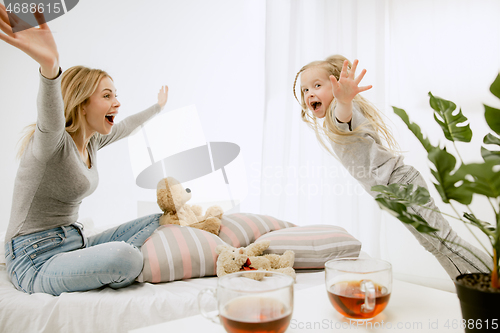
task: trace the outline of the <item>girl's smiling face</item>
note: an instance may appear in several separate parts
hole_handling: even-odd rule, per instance
[[[332,90],[332,85],[327,71],[320,67],[316,66],[304,70],[301,74],[301,91],[307,108],[312,111],[317,118],[324,118],[329,107],[334,98]]]
[[[114,119],[118,112],[120,105],[119,101],[117,99],[116,90],[113,81],[108,77],[101,78],[101,80],[96,90],[90,97],[84,108],[84,113],[86,121],[85,128],[86,133],[91,134],[95,132],[102,134],[109,134],[114,123]]]

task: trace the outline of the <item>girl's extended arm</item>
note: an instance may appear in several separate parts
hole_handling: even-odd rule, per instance
[[[349,122],[352,117],[352,101],[358,93],[371,89],[371,85],[361,87],[357,87],[367,71],[364,68],[361,73],[356,77],[354,77],[358,62],[358,60],[354,60],[351,70],[348,73],[348,61],[344,60],[343,67],[338,81],[333,75],[330,75],[330,79],[332,84],[332,91],[337,103],[335,110],[335,117],[341,122]]]
[[[162,86],[158,94],[158,104],[159,104],[161,109],[163,109],[166,104],[168,97],[168,86]]]
[[[31,28],[14,33],[12,31],[8,14],[4,5],[0,4],[0,29],[5,33],[0,33],[0,39],[17,48],[25,53],[40,64],[42,75],[50,79],[57,77],[59,73],[59,57],[55,41],[42,13],[36,12],[34,14],[40,28]],[[26,24],[14,15],[11,16],[14,21],[18,25]]]

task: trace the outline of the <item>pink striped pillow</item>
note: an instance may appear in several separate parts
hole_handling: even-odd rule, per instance
[[[273,231],[296,226],[292,223],[280,220],[270,216],[264,215],[245,213],[235,213],[233,214],[223,214],[221,221],[221,226],[219,236],[223,241],[236,248],[248,246],[261,236],[270,232]]]
[[[217,255],[215,252],[215,247],[221,244],[225,244],[220,238],[208,232],[194,228],[186,227],[182,227],[178,225],[165,225],[159,227],[145,242],[141,248],[144,259],[144,265],[143,270],[136,280],[140,282],[150,282],[154,283],[165,282],[184,279],[195,277],[212,276],[216,275],[216,265]]]
[[[291,250],[295,252],[295,258],[294,269],[323,269],[325,262],[331,259],[343,257],[358,257],[361,247],[361,242],[348,233],[346,230],[340,227],[331,225],[312,225],[307,226],[288,228],[268,233],[258,238],[257,241],[266,240],[270,240],[270,246],[264,253],[272,253],[281,254],[287,250]]]

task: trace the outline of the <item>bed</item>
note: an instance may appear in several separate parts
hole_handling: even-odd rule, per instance
[[[203,249],[204,244],[199,242],[192,247],[203,252],[194,251],[189,259],[190,265],[200,265],[195,259],[201,257],[201,253],[208,253],[202,262],[207,266],[201,271],[193,268],[189,270],[191,277],[186,277],[185,261],[184,269],[164,271],[162,264],[155,273],[154,265],[150,261],[162,262],[174,254],[175,241],[190,245],[189,239],[180,241],[179,238],[201,234],[202,238],[210,240],[214,237],[228,244],[241,246],[265,238],[269,239],[274,247],[268,249],[279,254],[281,248],[290,246],[279,242],[288,239],[293,239],[298,261],[296,269],[297,277],[295,289],[299,290],[322,284],[324,280],[324,273],[321,267],[325,261],[335,257],[359,256],[361,244],[341,228],[330,226],[310,226],[304,228],[266,216],[251,214],[237,214],[226,217],[219,237],[203,231],[186,227],[159,228],[143,246],[145,261],[144,269],[137,282],[126,288],[115,290],[108,287],[84,292],[63,293],[59,296],[37,293],[29,295],[15,289],[8,278],[5,266],[0,263],[0,332],[69,332],[73,333],[86,332],[127,332],[131,330],[198,314],[197,296],[200,290],[209,287],[215,287],[217,279],[214,275],[215,263],[208,259],[217,257],[211,252],[214,248]],[[157,249],[159,244],[152,245],[156,241],[165,240],[165,235],[171,234],[173,229],[176,233],[177,240],[160,243],[171,247],[172,252],[168,255]],[[297,240],[298,234],[304,242],[308,239],[308,245]],[[182,266],[182,258],[172,266]],[[215,302],[206,305],[215,310]],[[156,246],[154,255],[150,250]]]
[[[115,290],[108,287],[97,290],[84,292],[64,293],[58,297],[39,293],[28,295],[16,290],[8,280],[3,265],[0,269],[0,331],[5,333],[9,332],[69,332],[73,333],[86,332],[126,332],[130,330],[199,314],[197,303],[198,292],[204,288],[215,286],[217,277],[196,278],[156,284],[148,283],[136,283],[126,288]],[[321,271],[298,272],[297,276],[296,291],[323,283],[325,274]],[[207,305],[215,310],[215,303]]]

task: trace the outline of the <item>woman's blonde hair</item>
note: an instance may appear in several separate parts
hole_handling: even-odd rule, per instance
[[[111,78],[105,71],[98,69],[93,69],[82,66],[75,66],[68,69],[62,74],[61,85],[61,92],[64,104],[65,128],[68,133],[72,134],[84,129],[82,125],[83,120],[82,107],[88,102],[90,97],[96,90],[102,78],[107,77]],[[31,124],[26,127],[23,135],[20,141],[20,147],[17,155],[19,159],[24,152],[35,131],[36,124]]]
[[[316,136],[324,148],[333,155],[335,156],[327,142],[332,141],[338,144],[348,144],[354,136],[361,137],[366,131],[366,127],[372,127],[382,140],[385,148],[395,153],[399,151],[398,146],[391,133],[390,129],[386,126],[381,117],[380,111],[371,103],[366,99],[360,95],[356,95],[353,101],[368,121],[367,124],[359,126],[348,132],[338,129],[335,123],[333,111],[336,105],[336,99],[334,98],[330,106],[328,106],[324,121],[322,126],[311,110],[308,109],[302,89],[300,89],[300,102],[297,97],[296,92],[296,86],[297,80],[300,74],[309,68],[318,67],[323,69],[327,72],[328,76],[333,75],[338,81],[345,60],[347,60],[344,56],[338,55],[333,55],[322,61],[315,61],[303,66],[296,75],[293,86],[293,92],[296,99],[301,106],[301,119],[305,122],[315,131]],[[349,61],[348,69],[350,70],[352,63]]]

